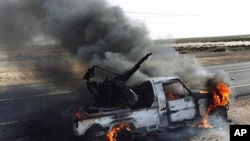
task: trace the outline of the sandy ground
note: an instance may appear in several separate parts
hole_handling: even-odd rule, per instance
[[[192,138],[191,141],[230,141],[229,136],[229,131],[230,125],[239,124],[249,125],[250,123],[250,116],[249,118],[250,112],[250,97],[243,97],[240,99],[238,99],[234,101],[231,101],[229,105],[230,105],[228,113],[228,119],[229,119],[228,123],[224,126],[220,128],[216,129],[209,129],[202,133],[200,136]]]
[[[63,70],[67,75],[67,73],[72,75],[66,77],[76,78],[81,78],[83,74],[84,69],[84,64],[83,64],[67,51],[63,50],[61,47],[54,45],[48,45],[44,46],[26,46],[21,49],[23,50],[11,50],[4,48],[0,48],[0,87],[12,85],[29,84],[51,81],[53,76],[60,77],[59,74],[62,74]],[[62,72],[58,72],[60,69]],[[66,76],[61,76],[64,77]]]
[[[244,50],[246,51],[227,52],[223,52],[209,53],[202,53],[194,54],[199,62],[203,65],[218,65],[223,64],[236,63],[241,62],[250,61],[250,51],[248,50]]]

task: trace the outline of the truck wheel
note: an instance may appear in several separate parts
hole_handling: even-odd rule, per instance
[[[132,124],[128,123],[120,123],[122,124],[118,124],[112,127],[111,131],[107,134],[107,139],[108,141],[112,140],[113,141],[113,140],[118,141],[132,141],[134,137],[134,132],[135,134],[136,129]]]
[[[93,136],[97,133],[101,133],[103,131],[104,134],[104,129],[101,125],[97,124],[95,124],[87,130],[84,136],[79,137],[77,140],[78,141],[103,141],[105,139],[104,135],[101,135],[97,137]]]
[[[227,111],[226,109],[222,107],[217,107],[219,108],[215,108],[211,113],[208,118],[209,122],[212,126],[214,128],[219,128],[223,126],[226,122],[228,117],[227,115]]]
[[[130,131],[125,128],[122,129],[118,132],[116,137],[116,141],[132,141],[132,139],[133,135],[131,131]]]

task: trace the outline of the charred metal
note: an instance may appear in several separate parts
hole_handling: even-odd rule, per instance
[[[126,83],[129,78],[139,69],[141,64],[152,54],[148,53],[131,68],[122,74],[118,74],[102,68],[98,66],[91,67],[86,73],[84,77],[88,89],[93,96],[95,101],[88,107],[78,109],[78,112],[75,117],[74,130],[76,136],[86,139],[87,136],[99,134],[100,133],[110,141],[112,141],[123,130],[114,128],[133,127],[132,130],[126,130],[127,137],[132,137],[132,134],[146,134],[156,131],[176,128],[184,126],[191,126],[207,128],[213,126],[213,121],[215,125],[223,124],[217,122],[217,120],[226,121],[227,119],[228,97],[230,92],[224,84],[219,83],[223,88],[222,92],[217,85],[209,91],[190,90],[178,77],[158,77],[150,78],[138,84],[129,87]],[[96,68],[115,74],[114,79],[107,79],[102,82],[91,80],[95,75],[95,70]],[[219,99],[223,99],[224,104],[219,101],[213,102],[218,99],[216,94],[220,94]]]

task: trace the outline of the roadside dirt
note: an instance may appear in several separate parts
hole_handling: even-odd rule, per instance
[[[68,73],[75,74],[75,77],[81,78],[83,74],[85,65],[81,63],[76,59],[70,53],[63,49],[59,46],[55,45],[48,45],[44,46],[42,45],[40,46],[28,46],[22,47],[22,50],[10,50],[6,48],[0,48],[0,87],[3,86],[24,84],[28,84],[45,82],[50,80],[50,76],[43,76],[44,71],[47,71],[48,67],[51,67],[54,72],[58,67],[62,68],[66,67],[71,68],[70,72],[65,72]],[[204,66],[209,65],[214,65],[250,61],[250,50],[248,49],[243,50],[239,51],[233,51],[227,50],[224,52],[212,52],[204,51],[203,49],[199,48],[202,51],[194,53],[188,52],[188,48],[185,48],[187,53],[195,55],[199,63]],[[58,74],[57,72],[51,73],[52,77]]]
[[[85,68],[84,64],[79,61],[80,60],[75,59],[73,55],[59,46],[55,45],[42,45],[40,46],[31,46],[19,47],[23,49],[21,50],[10,49],[4,48],[0,48],[0,87],[12,85],[32,84],[46,82],[50,81],[55,80],[56,77],[61,77],[63,81],[63,77],[67,78],[81,78],[83,72]],[[59,69],[62,72],[58,72]],[[58,76],[61,75],[63,76]]]
[[[230,125],[238,124],[249,125],[250,123],[250,117],[249,119],[250,111],[250,97],[243,97],[234,101],[231,101],[229,105],[230,105],[228,113],[228,117],[229,119],[228,123],[224,126],[220,128],[216,129],[209,129],[202,133],[200,136],[192,138],[191,139],[190,141],[230,141],[229,134]]]
[[[241,62],[250,61],[250,51],[248,50],[244,50],[246,51],[236,51],[224,52],[206,53],[200,53],[194,54],[199,62],[203,65],[218,65],[222,64],[237,63]]]

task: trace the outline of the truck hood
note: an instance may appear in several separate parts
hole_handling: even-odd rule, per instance
[[[209,98],[210,94],[208,91],[198,90],[191,90],[191,91],[195,96],[197,99],[208,98]]]

